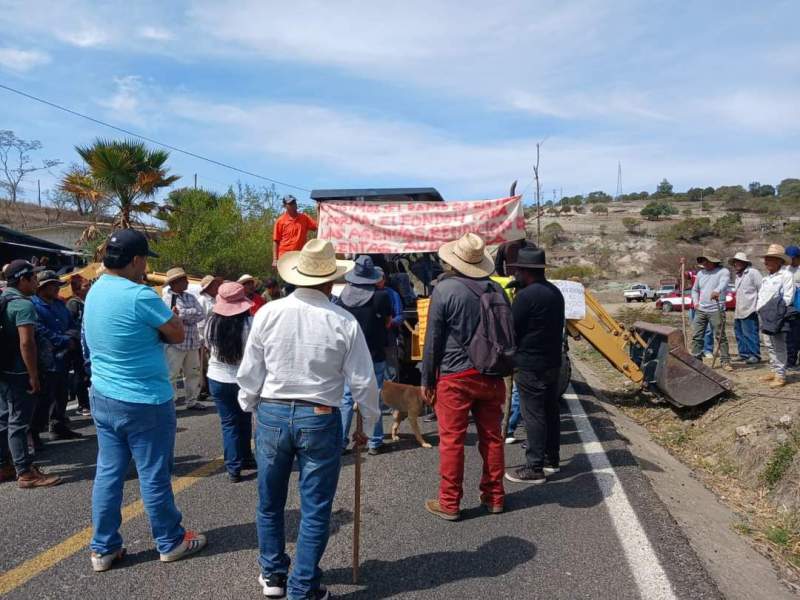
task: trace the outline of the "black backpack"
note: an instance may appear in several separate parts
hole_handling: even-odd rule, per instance
[[[15,329],[11,330],[7,330],[6,326],[5,315],[7,306],[11,301],[18,300],[30,301],[30,299],[22,297],[16,297],[12,298],[4,294],[0,295],[0,368],[8,368],[14,356],[14,348],[19,345],[18,333]]]
[[[516,348],[513,317],[511,307],[505,295],[488,281],[467,280],[459,277],[455,278],[478,296],[480,303],[480,316],[478,325],[471,338],[465,346],[469,357],[475,369],[481,373],[487,375],[506,377],[513,373],[513,358]]]

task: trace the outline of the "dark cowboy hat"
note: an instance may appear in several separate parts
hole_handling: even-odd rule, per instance
[[[507,266],[515,268],[531,269],[542,268],[550,268],[546,263],[546,255],[543,249],[532,247],[524,247],[519,250],[516,262],[507,264]]]
[[[355,268],[345,275],[345,280],[350,283],[355,284],[375,284],[381,280],[384,274],[375,266],[371,257],[367,255],[361,255],[355,262]]]

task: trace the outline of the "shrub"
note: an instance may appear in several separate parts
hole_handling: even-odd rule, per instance
[[[628,233],[636,235],[640,233],[641,220],[637,219],[633,217],[625,217],[622,219],[622,223]]]
[[[595,269],[589,266],[573,265],[569,265],[548,270],[547,275],[548,279],[567,280],[576,279],[583,282],[590,281],[595,277]]]
[[[558,223],[553,222],[548,224],[542,229],[541,242],[545,247],[551,248],[560,242],[565,240],[566,236],[564,228]]]
[[[590,210],[591,213],[596,214],[603,214],[607,215],[608,213],[608,208],[602,204],[593,204]]]
[[[700,242],[704,239],[713,235],[714,231],[710,218],[706,217],[698,218],[687,218],[680,222],[673,225],[659,233],[659,238],[665,241],[682,241],[690,243]]]
[[[677,214],[677,209],[667,202],[661,201],[653,201],[646,205],[639,213],[647,220],[658,220],[662,217]]]
[[[741,215],[737,213],[725,215],[716,220],[713,226],[713,232],[715,236],[727,242],[733,242],[742,238],[744,234],[744,230]]]

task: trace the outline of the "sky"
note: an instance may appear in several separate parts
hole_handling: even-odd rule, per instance
[[[622,192],[652,191],[665,176],[680,191],[692,186],[769,183],[800,175],[800,3],[793,1],[512,1],[493,3],[456,0],[388,2],[266,2],[262,0],[158,2],[0,0],[0,83],[160,141],[303,189],[276,185],[276,191],[307,199],[309,189],[364,187],[436,187],[447,200],[504,197],[514,179],[530,203],[537,142],[541,143],[540,172],[543,200],[599,190],[616,193],[618,165],[622,166]],[[36,156],[77,162],[74,146],[90,144],[96,137],[121,137],[120,133],[0,89],[0,129],[11,129],[21,138],[40,140],[45,148]],[[257,186],[269,183],[172,151],[168,165],[187,184],[222,191],[237,180]],[[53,187],[61,168],[40,174],[43,189]],[[36,183],[28,180],[24,195],[33,197]]]

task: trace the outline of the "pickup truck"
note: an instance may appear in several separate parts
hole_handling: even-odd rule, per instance
[[[644,302],[651,300],[655,300],[657,294],[646,284],[637,283],[630,286],[623,291],[625,301],[629,303],[633,301]]]
[[[655,291],[655,299],[657,300],[661,298],[671,294],[677,290],[678,285],[674,283],[665,283],[660,286],[660,288]]]

